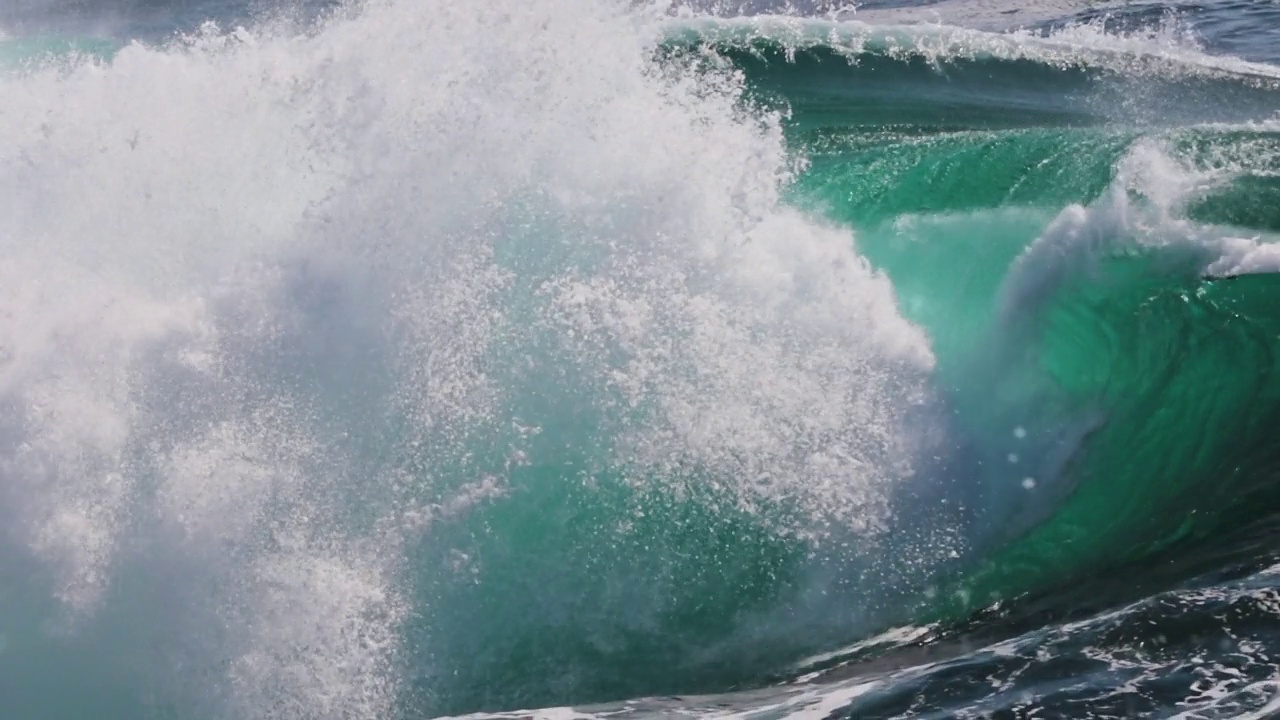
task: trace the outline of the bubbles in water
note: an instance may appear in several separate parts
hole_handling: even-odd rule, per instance
[[[16,650],[2,657],[61,656],[44,629],[59,626],[85,672],[66,695],[91,708],[111,658],[128,658],[110,681],[131,713],[154,702],[179,704],[200,718],[392,718],[423,656],[449,669],[450,647],[406,648],[406,626],[441,611],[418,596],[412,549],[431,544],[435,525],[483,506],[560,493],[508,484],[521,468],[551,468],[548,482],[567,483],[581,474],[565,457],[681,502],[692,479],[700,496],[749,515],[780,506],[804,523],[771,529],[781,534],[873,537],[887,522],[889,488],[912,473],[916,441],[904,425],[921,402],[932,359],[924,336],[897,314],[891,286],[856,254],[851,236],[779,205],[792,169],[776,118],[743,105],[738,78],[652,64],[656,31],[645,16],[587,0],[419,4],[375,0],[308,32],[209,29],[166,48],[129,45],[109,61],[1,78],[0,263],[0,460],[5,537],[0,553],[59,601],[16,610],[0,622]],[[488,559],[441,546],[443,558],[468,558],[464,582],[479,582]],[[510,615],[500,633],[533,633],[541,619]],[[623,579],[622,595],[653,584],[641,574]],[[602,628],[581,617],[584,643]]]

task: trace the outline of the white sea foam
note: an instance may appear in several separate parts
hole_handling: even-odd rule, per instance
[[[1120,33],[1108,30],[1103,21],[1071,23],[1049,31],[1005,27],[998,33],[963,15],[932,17],[927,10],[913,9],[915,15],[910,22],[901,13],[869,12],[838,20],[786,15],[747,16],[721,19],[683,18],[670,21],[667,32],[674,38],[691,32],[705,40],[728,45],[770,41],[796,52],[820,46],[855,59],[863,53],[878,53],[903,60],[918,58],[936,66],[971,60],[1029,61],[1062,69],[1097,69],[1127,76],[1169,79],[1202,78],[1230,79],[1272,89],[1280,82],[1280,70],[1272,65],[1206,52],[1192,31],[1174,18],[1152,28]]]
[[[413,612],[405,550],[431,522],[503,495],[502,469],[472,464],[478,441],[517,464],[542,418],[506,416],[520,389],[509,378],[553,379],[561,368],[538,364],[531,337],[556,337],[569,378],[646,411],[621,429],[615,466],[654,469],[693,462],[724,482],[727,500],[745,507],[787,496],[818,518],[869,531],[884,523],[886,486],[911,470],[912,442],[901,426],[933,361],[922,333],[897,315],[891,286],[857,256],[851,236],[779,206],[779,187],[791,171],[776,119],[742,107],[736,79],[657,71],[649,57],[660,32],[646,17],[590,0],[458,3],[377,0],[304,33],[276,27],[203,31],[163,49],[130,44],[108,61],[34,70],[0,79],[0,384],[4,567],[58,601],[49,607],[36,592],[0,619],[7,662],[46,656],[65,679],[73,713],[109,712],[105,692],[123,714],[181,705],[185,717],[384,718],[394,714],[405,671],[402,625]],[[38,709],[50,700],[32,685],[16,701]],[[522,358],[534,364],[524,377],[506,363]]]

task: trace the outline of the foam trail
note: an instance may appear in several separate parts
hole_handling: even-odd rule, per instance
[[[472,690],[447,684],[462,656],[408,625],[448,626],[451,618],[418,592],[421,552],[461,555],[433,534],[437,524],[541,487],[510,488],[515,473],[587,454],[626,486],[677,497],[691,477],[720,505],[743,511],[780,536],[873,535],[888,522],[890,487],[911,472],[916,443],[903,424],[921,402],[932,357],[922,334],[898,315],[891,287],[854,252],[851,236],[779,206],[779,190],[792,171],[776,119],[743,106],[737,79],[651,65],[658,29],[646,15],[587,0],[464,3],[369,2],[310,32],[208,28],[168,47],[125,46],[110,61],[37,69],[1,79],[0,216],[0,487],[5,525],[0,568],[26,590],[0,613],[0,689],[31,717],[76,715],[268,718],[386,718],[461,702]],[[560,681],[598,662],[595,655],[528,680],[532,687]],[[531,619],[495,616],[495,632],[522,638]],[[789,506],[805,522],[768,526],[768,507]],[[768,637],[728,627],[726,649]],[[597,434],[556,435],[575,422],[599,427]],[[654,582],[641,571],[619,582],[638,589]],[[56,694],[35,670],[70,683]],[[543,598],[565,609],[578,600],[573,594]],[[584,618],[583,638],[605,629]]]

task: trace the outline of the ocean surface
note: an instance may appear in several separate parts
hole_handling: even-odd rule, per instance
[[[1280,714],[1280,4],[1271,0],[826,2],[627,0],[382,0],[281,3],[264,0],[0,0],[0,718],[19,720],[416,720],[426,718],[1260,718]]]

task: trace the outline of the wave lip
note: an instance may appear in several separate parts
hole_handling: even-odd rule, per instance
[[[704,43],[721,48],[743,50],[777,48],[787,55],[821,49],[852,60],[864,55],[883,55],[901,60],[918,58],[934,66],[957,61],[1028,61],[1061,69],[1092,68],[1135,77],[1184,78],[1188,77],[1235,78],[1273,88],[1280,79],[1280,70],[1273,65],[1208,53],[1180,34],[1176,25],[1167,29],[1116,35],[1094,24],[1071,25],[1046,32],[1025,30],[993,32],[958,26],[913,24],[875,24],[858,20],[834,21],[784,16],[758,16],[729,19],[672,20],[666,35],[668,43]]]

